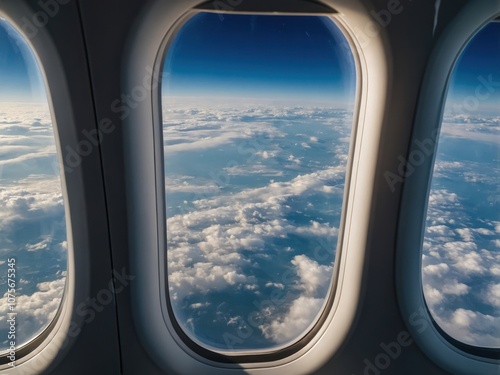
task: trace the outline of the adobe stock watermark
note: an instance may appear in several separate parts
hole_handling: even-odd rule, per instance
[[[241,345],[253,335],[256,330],[260,330],[267,322],[266,321],[272,314],[278,308],[294,301],[301,296],[302,292],[301,288],[287,288],[287,286],[295,286],[300,285],[300,279],[295,270],[290,268],[281,275],[281,284],[279,287],[275,285],[268,298],[261,300],[254,300],[253,304],[257,309],[248,314],[246,319],[242,318],[235,332],[223,332],[222,336],[227,349],[235,349],[237,345]],[[318,238],[318,243],[313,252],[314,260],[320,263],[330,259],[333,261],[335,254],[335,241],[327,242],[322,238]]]
[[[397,334],[394,340],[388,343],[381,342],[379,345],[380,348],[380,352],[372,358],[366,358],[363,360],[364,368],[362,374],[365,375],[380,375],[392,365],[403,353],[404,349],[412,345],[414,341],[408,331],[402,331]],[[410,315],[409,320],[411,326],[414,327],[417,334],[423,333],[429,326],[430,322],[423,308],[422,308]]]
[[[291,268],[283,273],[282,278],[283,288],[275,288],[270,294],[269,299],[252,301],[256,309],[248,314],[246,319],[242,318],[239,322],[238,326],[235,332],[223,332],[222,337],[227,349],[235,349],[237,345],[241,345],[253,335],[256,330],[261,330],[261,327],[266,323],[265,319],[272,315],[272,312],[277,308],[288,302],[291,302],[300,296],[300,290],[289,290],[285,292],[286,285],[296,284],[299,278]]]
[[[114,296],[120,294],[125,288],[129,286],[131,281],[135,279],[135,275],[129,275],[124,267],[120,272],[113,270],[113,276],[106,286],[97,292],[94,297],[89,297],[78,305],[75,310],[76,315],[79,317],[78,322],[72,321],[69,326],[66,337],[55,338],[61,340],[51,349],[57,352],[66,348],[70,341],[80,335],[83,327],[87,324],[91,324],[99,313],[103,311],[105,307],[112,303]],[[28,364],[16,367],[18,375],[30,375],[34,373],[33,371],[40,371],[45,368],[48,354],[52,358],[56,353],[49,352],[49,348],[47,348],[38,355],[28,362]]]
[[[423,141],[417,139],[413,141],[417,147],[413,148],[407,160],[404,156],[400,155],[397,158],[399,162],[396,172],[387,171],[383,174],[391,192],[395,192],[397,184],[401,183],[415,172],[416,168],[420,167],[426,160],[428,158],[432,156],[434,152],[438,133],[437,129],[432,132],[431,137],[423,140]]]
[[[233,159],[226,162],[224,167],[221,170],[209,172],[210,182],[214,184],[219,188],[225,187],[230,185],[232,178],[228,170],[244,165],[249,165],[254,162],[261,153],[266,150],[264,143],[263,143],[257,139],[241,139],[236,146],[238,154],[247,158],[243,161],[238,161]],[[205,185],[201,191],[194,194],[190,201],[193,202],[205,199],[209,199],[213,194],[213,186],[209,185]],[[192,213],[192,210],[183,206],[179,208],[182,215]],[[283,124],[276,128],[280,132],[287,126]],[[168,187],[167,189],[167,195],[168,193]]]
[[[58,15],[60,11],[62,5],[68,4],[71,0],[39,0],[37,3],[40,8],[40,10],[36,12],[30,17],[22,17],[21,20],[22,23],[21,28],[25,35],[29,38],[34,38],[38,34],[39,30],[47,25],[50,21],[52,19]]]
[[[474,89],[474,94],[466,96],[460,103],[455,103],[453,106],[454,111],[458,113],[471,112],[478,110],[480,106],[481,102],[489,100],[500,86],[500,81],[493,81],[493,74],[489,74],[487,78],[486,78],[481,75],[477,77],[478,84]]]
[[[212,3],[213,8],[218,11],[231,11],[243,3],[243,0],[223,0],[225,1],[219,0],[217,0]],[[224,19],[224,17],[222,13],[219,14],[219,18],[222,22]]]
[[[436,129],[431,133],[431,137],[423,140],[416,139],[413,143],[416,145],[411,152],[407,159],[400,154],[397,158],[399,162],[396,172],[387,171],[383,174],[391,192],[395,192],[397,184],[401,183],[415,172],[416,168],[420,167],[427,159],[433,155],[435,149],[438,136],[438,130]],[[493,75],[489,73],[488,77],[480,76],[477,77],[478,84],[474,89],[474,94],[469,95],[460,102],[453,105],[453,109],[458,113],[463,113],[477,111],[480,107],[481,103],[490,100],[500,86],[500,81],[494,81]]]
[[[7,293],[6,291],[8,305],[7,320],[8,326],[7,341],[7,345],[9,345],[9,350],[7,358],[10,360],[8,364],[11,368],[16,366],[16,355],[17,345],[16,341],[17,327],[17,323],[16,319],[17,313],[16,309],[17,305],[17,297],[16,293],[17,291],[16,268],[16,258],[9,258],[7,261]]]
[[[387,27],[392,21],[394,16],[398,15],[403,12],[404,8],[400,0],[389,0],[387,3],[386,8],[378,11],[370,11],[371,16],[373,17],[373,21],[370,21],[365,24],[362,30],[355,27],[354,30],[359,39],[360,44],[363,48],[368,46],[373,38],[380,34],[381,30]],[[413,0],[405,0],[410,2]]]
[[[64,168],[65,172],[70,173],[76,168],[80,166],[84,158],[92,154],[95,148],[102,143],[105,136],[110,134],[117,128],[111,119],[106,117],[101,119],[97,125],[97,129],[85,130],[81,132],[84,138],[79,141],[75,149],[69,145],[65,147],[64,164]],[[110,104],[110,108],[113,113],[117,114],[121,121],[125,120],[130,114],[133,109],[137,108],[139,104],[147,99],[151,91],[157,88],[161,81],[162,76],[156,77],[151,67],[145,67],[146,73],[140,84],[132,88],[129,93],[121,94],[121,97],[115,100]]]
[[[103,311],[106,306],[110,304],[113,300],[114,295],[121,293],[129,284],[129,282],[135,279],[135,276],[127,274],[124,266],[120,273],[113,269],[113,278],[117,282],[113,283],[113,279],[109,280],[107,287],[100,290],[95,297],[90,297],[88,298],[77,306],[76,311],[77,315],[81,317],[85,317],[84,322],[86,324],[90,324],[95,318],[97,313]],[[70,337],[75,337],[80,334],[81,330],[73,321],[68,332]],[[73,325],[73,331],[71,328]]]

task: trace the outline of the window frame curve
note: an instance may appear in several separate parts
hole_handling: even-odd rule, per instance
[[[422,249],[425,232],[425,223],[434,165],[448,89],[454,68],[461,54],[469,42],[483,26],[499,17],[500,13],[500,3],[493,1],[479,3],[469,2],[450,22],[436,41],[430,56],[424,80],[420,91],[418,104],[407,156],[419,150],[415,140],[430,139],[434,142],[432,153],[410,174],[404,178],[404,182],[398,224],[396,251],[396,281],[398,302],[405,323],[417,344],[431,360],[444,369],[458,375],[473,373],[495,374],[499,365],[500,349],[482,348],[462,343],[445,333],[434,320],[425,300],[423,292],[422,271]]]
[[[48,102],[59,164],[61,185],[64,203],[67,239],[67,272],[64,292],[57,312],[49,325],[35,337],[17,349],[15,367],[10,366],[7,356],[0,357],[0,372],[7,374],[35,374],[46,373],[57,367],[70,352],[85,324],[85,315],[78,311],[81,307],[81,303],[90,297],[91,272],[89,260],[92,245],[95,239],[90,239],[91,235],[90,222],[101,222],[101,219],[96,220],[94,215],[98,212],[102,215],[103,208],[90,208],[85,205],[85,199],[91,195],[98,202],[101,198],[95,191],[99,189],[98,184],[88,181],[88,175],[95,173],[95,168],[100,168],[98,153],[87,157],[85,162],[73,168],[67,164],[64,158],[63,145],[76,150],[79,144],[82,130],[91,131],[95,124],[88,120],[83,127],[75,113],[89,110],[87,93],[81,86],[78,94],[74,89],[77,83],[74,79],[80,66],[70,69],[65,68],[65,57],[60,52],[61,43],[54,34],[54,30],[62,26],[57,22],[36,28],[36,35],[28,35],[25,29],[27,17],[31,17],[39,11],[38,5],[28,0],[19,0],[0,4],[0,16],[10,24],[28,44],[40,71]],[[78,24],[80,21],[74,13],[62,22]],[[71,12],[76,4],[69,5],[65,2],[64,6]],[[71,172],[65,171],[68,166]]]
[[[160,368],[182,372],[187,371],[178,364],[190,361],[191,368],[207,374],[216,374],[223,369],[231,373],[258,370],[270,375],[279,370],[272,366],[282,365],[300,372],[317,369],[329,359],[342,344],[350,332],[358,312],[363,280],[361,276],[365,261],[364,252],[370,208],[364,202],[370,201],[373,193],[369,187],[375,177],[376,158],[380,137],[385,97],[375,94],[387,86],[387,60],[389,54],[381,33],[372,39],[369,48],[362,43],[363,36],[356,33],[371,20],[370,15],[361,2],[331,1],[323,2],[340,12],[334,17],[349,41],[357,63],[357,98],[351,145],[351,163],[347,169],[346,184],[342,222],[343,236],[336,263],[337,287],[332,308],[326,314],[325,321],[313,338],[295,353],[267,361],[243,363],[236,358],[225,357],[207,358],[186,345],[174,327],[166,304],[164,260],[161,255],[165,246],[162,233],[164,221],[162,152],[158,145],[162,130],[159,112],[161,105],[158,85],[165,49],[169,39],[196,7],[196,2],[173,3],[169,6],[156,0],[151,0],[151,4],[142,15],[130,34],[130,48],[123,78],[128,91],[140,85],[144,68],[153,69],[150,85],[155,88],[124,121],[125,155],[127,167],[126,186],[130,198],[129,217],[129,239],[131,246],[130,262],[137,280],[132,287],[133,315],[139,338]],[[367,111],[371,114],[370,127],[365,126]],[[368,87],[367,77],[372,77]]]
[[[267,350],[244,350],[232,352],[227,352],[209,349],[191,339],[177,321],[174,314],[172,305],[168,292],[168,278],[167,259],[165,255],[167,251],[166,238],[166,226],[165,193],[158,195],[158,211],[163,212],[158,218],[160,238],[160,251],[160,263],[166,266],[160,269],[161,279],[165,281],[165,287],[162,293],[162,303],[163,313],[169,321],[178,338],[192,351],[211,361],[222,363],[252,363],[277,361],[291,356],[309,344],[314,338],[328,318],[329,312],[333,308],[339,272],[337,263],[341,256],[342,248],[341,244],[344,231],[345,223],[343,219],[347,204],[348,177],[350,174],[352,162],[352,154],[351,149],[356,132],[356,123],[355,119],[358,105],[354,105],[353,120],[351,128],[349,152],[346,169],[345,185],[342,204],[341,222],[339,224],[339,238],[336,244],[336,251],[329,290],[325,298],[325,304],[320,313],[312,322],[313,327],[301,334],[290,344],[283,345]],[[163,142],[164,138],[162,126],[162,109],[161,80],[159,79],[159,87],[153,98],[153,111],[155,116],[159,115],[154,124],[157,161],[157,175],[164,177],[158,181],[165,181],[164,168]],[[176,35],[188,20],[197,14],[207,12],[211,7],[209,2],[186,13],[166,36],[158,53],[158,66],[155,70],[159,72],[163,69],[169,48]],[[352,42],[343,26],[333,17],[336,12],[332,10],[328,13],[316,13],[316,3],[310,3],[313,7],[313,13],[287,11],[277,13],[283,15],[318,16],[328,17],[333,24],[340,30],[350,45],[354,60],[356,73],[358,73],[358,58],[352,48]],[[275,13],[256,11],[241,11],[236,12],[211,12],[221,14],[251,14],[272,16],[277,14]],[[326,11],[331,8],[325,7]],[[356,82],[358,77],[354,77]]]
[[[21,366],[32,357],[34,352],[50,346],[48,339],[53,339],[59,330],[64,330],[61,319],[67,310],[68,291],[73,281],[70,275],[73,272],[69,270],[73,262],[72,252],[72,241],[70,237],[71,224],[66,217],[68,247],[67,252],[67,274],[64,291],[58,308],[56,313],[49,324],[41,331],[27,342],[16,348],[16,367]],[[53,113],[50,91],[46,79],[45,70],[41,60],[37,51],[38,46],[34,45],[31,41],[23,32],[14,14],[14,17],[7,11],[0,9],[0,15],[18,34],[28,45],[43,79],[44,90],[46,91],[52,124],[57,155],[60,168],[60,177],[65,209],[65,217],[69,214],[66,202],[67,198],[67,194],[64,174],[62,170],[62,165],[59,134]],[[5,354],[0,357],[0,370],[7,369],[10,361]]]

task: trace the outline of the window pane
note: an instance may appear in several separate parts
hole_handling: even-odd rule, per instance
[[[67,246],[64,207],[55,141],[44,84],[34,54],[26,42],[16,30],[4,20],[0,19],[0,232],[0,285],[1,289],[0,308],[0,352],[11,348],[10,342],[14,340],[16,348],[29,341],[47,327],[58,310],[65,285]],[[15,326],[8,322],[15,316]]]
[[[439,142],[431,188],[423,253],[423,284],[426,301],[435,320],[444,331],[452,337],[466,344],[485,347],[500,347],[500,191],[500,23],[489,23],[472,39],[463,52],[453,72]]]
[[[330,289],[342,207],[344,183],[352,124],[352,114],[355,91],[355,66],[349,45],[337,26],[328,17],[239,15],[199,13],[188,21],[175,36],[167,53],[162,81],[167,219],[167,250],[169,294],[175,317],[184,331],[192,340],[210,349],[231,350],[268,349],[290,344],[303,336],[316,321],[326,302]]]

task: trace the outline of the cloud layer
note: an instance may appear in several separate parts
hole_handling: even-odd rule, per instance
[[[470,345],[500,347],[500,291],[498,281],[500,274],[500,223],[498,185],[500,174],[497,151],[500,129],[500,117],[492,118],[462,115],[447,115],[440,141],[429,204],[423,254],[423,278],[425,298],[436,321],[451,336]]]
[[[351,128],[351,115],[343,110],[294,107],[261,107],[235,108],[173,108],[165,110],[166,121],[164,125],[166,173],[168,270],[170,296],[178,319],[187,330],[206,343],[227,349],[222,339],[225,332],[237,338],[238,348],[271,347],[292,341],[304,334],[317,317],[329,291],[342,204],[346,162]],[[251,336],[239,342],[243,331],[250,321],[254,322]],[[212,330],[209,324],[220,328]]]
[[[7,341],[8,324],[6,320],[8,309],[7,279],[8,259],[15,259],[16,303],[14,310],[17,314],[16,339],[17,346],[28,341],[44,329],[50,322],[60,304],[65,282],[67,248],[64,206],[60,181],[55,143],[48,107],[44,105],[8,103],[0,105],[0,208],[0,253],[2,261],[0,265],[0,334],[2,338],[0,342],[0,350],[8,348]]]

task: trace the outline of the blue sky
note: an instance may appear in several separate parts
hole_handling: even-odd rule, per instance
[[[321,308],[332,274],[332,258],[319,259],[315,251],[316,244],[325,249],[334,249],[342,204],[344,170],[333,170],[334,166],[345,167],[352,117],[341,111],[315,109],[310,112],[301,108],[329,101],[340,105],[343,98],[353,100],[354,66],[351,54],[339,32],[327,18],[199,14],[181,28],[168,50],[165,65],[164,93],[174,97],[206,97],[213,106],[164,104],[164,127],[167,204],[167,240],[170,296],[176,317],[187,333],[204,344],[221,349],[259,349],[282,345],[300,337]],[[465,49],[453,75],[447,105],[478,100],[477,108],[452,107],[461,111],[445,117],[452,124],[470,120],[475,126],[443,126],[429,210],[423,256],[423,286],[427,303],[439,325],[453,337],[472,345],[498,347],[498,265],[500,223],[494,202],[497,192],[498,159],[496,149],[483,141],[494,142],[492,134],[497,132],[498,90],[492,87],[482,87],[477,98],[476,87],[486,81],[500,82],[498,41],[500,28],[496,24],[485,28]],[[216,96],[242,98],[314,99],[312,103],[302,100],[286,109],[282,106],[236,105],[222,109],[216,107],[229,102]],[[256,309],[272,292],[292,295],[283,304],[266,309]],[[288,282],[281,276],[291,269],[298,282]],[[497,109],[496,114],[488,117],[477,111]],[[322,276],[317,284],[308,286],[314,275]],[[237,337],[240,330],[251,333],[244,340]],[[259,320],[259,326],[248,327],[256,316]],[[233,338],[229,347],[225,334]]]
[[[499,144],[500,94],[500,23],[490,23],[478,32],[464,48],[455,66],[451,80],[435,164],[427,215],[427,225],[423,249],[423,282],[425,298],[435,320],[452,337],[471,345],[500,348],[499,329],[500,286],[498,282],[500,258],[500,215],[498,195],[499,171]]]
[[[4,20],[0,18],[0,101],[5,102],[46,102],[43,82],[37,62],[30,48],[26,42],[10,24]]]
[[[286,345],[303,335],[315,320],[329,291],[342,204],[344,176],[352,124],[352,112],[341,109],[354,102],[355,68],[351,51],[339,29],[326,17],[230,15],[201,13],[191,19],[181,28],[168,49],[164,70],[164,139],[167,215],[167,254],[169,277],[169,291],[175,316],[188,335],[204,345],[223,350],[267,349]],[[267,300],[279,294],[280,302],[264,309]],[[250,334],[241,339],[241,331],[247,328]]]
[[[57,170],[58,160],[51,118],[44,92],[44,85],[34,55],[22,37],[5,21],[0,18],[0,230],[0,352],[11,346],[7,337],[7,320],[11,311],[6,298],[8,258],[15,258],[16,276],[16,343],[17,347],[33,338],[49,324],[59,307],[65,286],[67,248],[64,206],[60,179]]]
[[[164,88],[169,96],[224,97],[298,99],[344,102],[346,97],[351,98],[354,87],[354,61],[349,47],[344,37],[327,17],[224,15],[205,13],[200,13],[188,21],[176,36],[168,50],[165,65]]]
[[[460,104],[469,108],[474,108],[479,111],[483,111],[498,110],[500,99],[500,22],[491,22],[481,29],[467,45],[462,52],[455,66],[451,81],[450,92],[450,104]],[[493,92],[490,91],[483,85],[484,79],[488,82],[490,74],[493,82],[498,83]],[[479,90],[479,97],[475,92],[476,87],[481,87]],[[491,95],[486,98],[488,91]]]
[[[185,326],[202,327],[197,333],[200,339],[223,348],[227,341],[219,335],[229,331],[235,338],[255,316],[265,323],[253,327],[252,337],[237,343],[244,348],[267,348],[299,337],[320,311],[332,274],[333,247],[337,239],[343,195],[343,185],[352,121],[351,112],[341,110],[270,107],[250,108],[235,107],[228,110],[195,108],[171,109],[164,124],[169,197],[168,208],[169,274],[172,296],[178,297],[175,308],[185,315]],[[353,59],[340,32],[328,19],[316,17],[265,17],[200,14],[189,21],[174,40],[166,60],[168,94],[175,95],[218,97],[302,99],[326,100],[339,105],[353,97],[354,73]],[[499,315],[489,316],[498,312],[500,243],[498,211],[494,211],[498,184],[498,154],[474,138],[498,133],[497,117],[486,118],[473,114],[467,118],[475,121],[475,127],[442,127],[452,141],[441,135],[444,157],[438,161],[434,177],[440,184],[432,193],[424,274],[427,301],[445,329],[459,339],[468,338],[472,344],[498,347]],[[15,253],[21,270],[17,317],[26,340],[46,325],[57,309],[65,286],[66,248],[63,201],[58,177],[44,174],[57,159],[49,112],[45,106],[7,103],[0,112],[0,165],[3,169],[0,224],[4,255]],[[43,85],[36,61],[25,42],[0,18],[0,102],[31,101],[42,99]],[[489,46],[492,40],[500,40],[500,23],[486,27],[468,46],[455,72],[456,82],[451,86],[460,101],[474,96],[481,77],[499,82],[500,42]],[[270,317],[261,302],[278,292],[290,299],[274,307]],[[6,302],[0,298],[0,335],[5,337]],[[490,97],[480,103],[480,108],[492,107],[500,90],[495,87]],[[481,159],[466,160],[463,150],[473,155],[487,155]],[[7,178],[9,172],[25,173],[24,178]],[[457,123],[463,114],[455,114],[449,124]],[[0,273],[5,275],[6,264],[0,262]],[[290,269],[295,278],[284,277]]]

